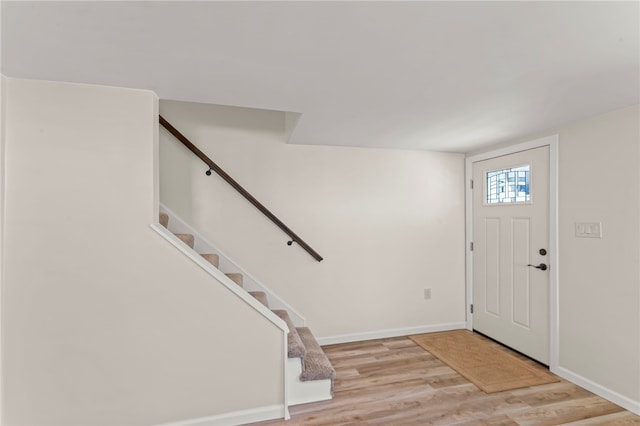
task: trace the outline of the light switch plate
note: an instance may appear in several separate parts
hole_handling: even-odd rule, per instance
[[[581,238],[602,238],[602,227],[601,222],[575,222],[575,236]]]

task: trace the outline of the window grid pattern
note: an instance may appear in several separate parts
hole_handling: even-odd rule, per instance
[[[519,203],[530,202],[530,165],[523,166],[487,172],[486,177],[486,204],[496,204]]]

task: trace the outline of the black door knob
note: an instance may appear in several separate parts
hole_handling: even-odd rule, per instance
[[[536,268],[541,270],[544,271],[548,269],[547,265],[543,263],[536,265],[528,264],[527,266]]]

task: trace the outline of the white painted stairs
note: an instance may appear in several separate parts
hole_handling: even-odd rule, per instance
[[[160,225],[173,233],[184,245],[180,249],[198,252],[200,256],[216,268],[222,270],[230,280],[264,306],[272,310],[272,312],[284,321],[288,327],[287,342],[286,379],[287,385],[288,406],[331,399],[333,394],[333,382],[336,372],[309,328],[304,326],[304,319],[280,298],[263,285],[240,268],[168,209],[162,206],[159,218]],[[176,226],[169,226],[170,222]]]

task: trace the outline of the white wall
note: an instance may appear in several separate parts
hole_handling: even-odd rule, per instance
[[[283,337],[282,332],[219,284],[149,228],[150,222],[157,222],[156,173],[153,154],[157,149],[157,98],[151,92],[82,85],[8,79],[6,86],[6,177],[2,335],[3,425],[122,425],[155,424],[283,403]]]
[[[463,155],[409,151],[290,145],[285,144],[286,118],[284,113],[167,101],[160,101],[161,114],[181,131],[325,258],[319,263],[297,246],[287,247],[286,236],[216,175],[205,177],[206,166],[193,156],[165,131],[161,131],[161,200],[305,316],[314,333],[321,338],[354,339],[369,337],[382,330],[395,330],[399,333],[415,327],[428,327],[449,324],[464,327],[464,238]],[[424,300],[424,288],[432,289],[432,300]]]
[[[640,409],[640,150],[640,107],[634,106],[590,119],[560,130],[559,168],[560,320],[560,366],[637,402]],[[574,233],[574,222],[602,222],[602,239],[575,238]]]
[[[5,162],[6,158],[5,153],[5,114],[6,110],[5,106],[6,100],[6,79],[4,75],[0,74],[0,291],[3,287],[4,277],[4,241],[5,191]],[[3,417],[2,394],[2,384],[3,380],[2,369],[2,352],[0,348],[0,422]],[[0,331],[2,328],[2,319],[3,315],[2,308],[2,297],[0,292]]]

